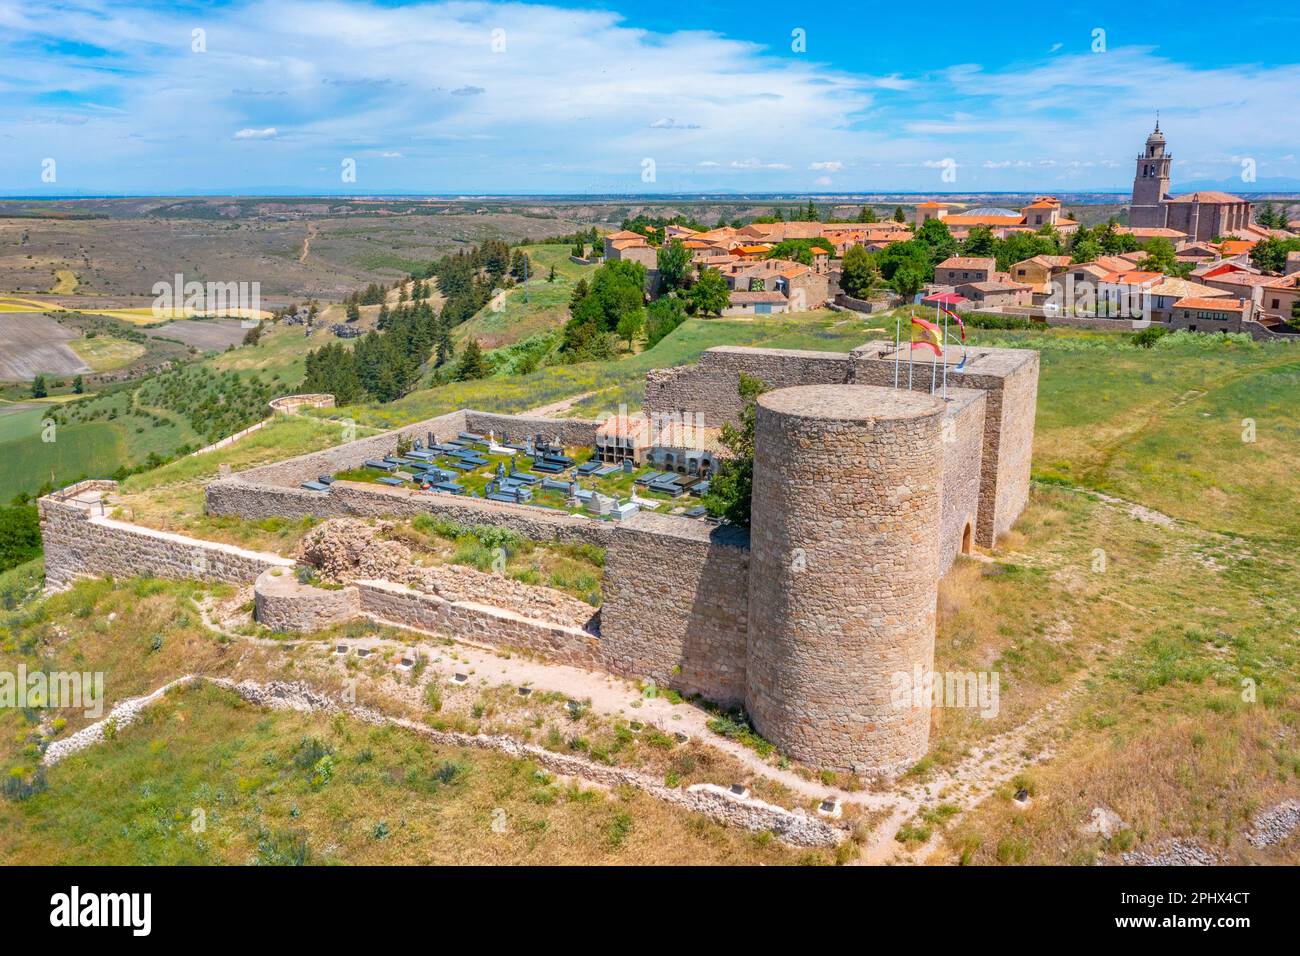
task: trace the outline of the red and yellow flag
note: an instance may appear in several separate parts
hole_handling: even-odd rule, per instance
[[[964,343],[966,340],[966,333],[964,323],[958,313],[954,310],[945,307],[941,310],[956,322],[960,331],[960,340]]]
[[[940,330],[935,324],[913,316],[911,320],[911,345],[913,349],[919,346],[930,349],[937,357],[942,356],[942,338]]]

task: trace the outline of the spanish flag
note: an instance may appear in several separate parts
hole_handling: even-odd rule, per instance
[[[913,349],[919,346],[930,349],[937,357],[942,356],[942,337],[939,328],[931,322],[913,316],[911,320],[911,345]]]

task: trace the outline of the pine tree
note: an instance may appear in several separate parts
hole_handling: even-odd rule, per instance
[[[571,295],[569,303],[569,309],[571,313],[576,310],[578,305],[589,293],[589,287],[585,277],[579,280]]]
[[[466,344],[456,371],[456,380],[465,381],[484,378],[490,374],[491,369],[476,339],[470,338]]]

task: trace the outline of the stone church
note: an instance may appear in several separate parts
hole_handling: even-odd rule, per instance
[[[1170,195],[1172,155],[1166,152],[1166,141],[1157,121],[1154,131],[1148,136],[1143,153],[1137,157],[1129,217],[1130,226],[1138,228],[1168,228],[1183,232],[1194,241],[1209,241],[1217,237],[1228,235],[1251,224],[1252,204],[1246,200],[1219,191],[1202,191],[1176,197]]]

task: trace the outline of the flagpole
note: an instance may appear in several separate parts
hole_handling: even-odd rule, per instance
[[[901,317],[896,316],[895,362],[894,388],[897,389],[899,384],[900,343],[901,333]]]
[[[943,321],[943,342],[945,365],[943,377],[943,400],[947,402],[947,388],[946,384],[948,367],[946,360],[947,333],[948,329],[947,322],[947,313],[945,310]]]
[[[910,390],[912,386],[912,356],[916,354],[916,350],[913,345],[912,338],[914,332],[907,335],[907,386]]]
[[[932,395],[934,394],[935,388],[937,365],[938,351],[936,351],[932,359],[932,379],[930,393]]]

